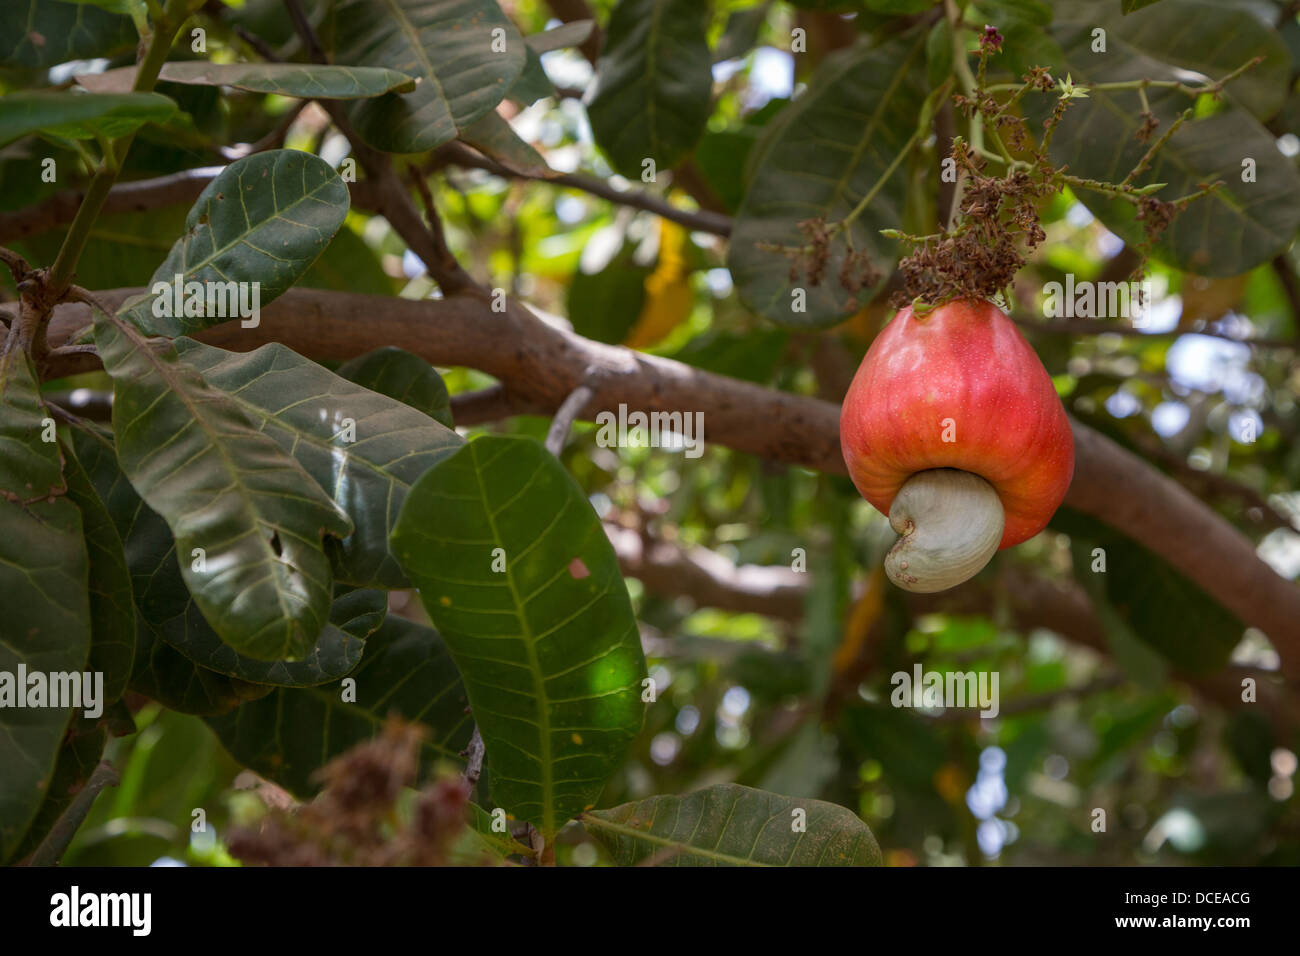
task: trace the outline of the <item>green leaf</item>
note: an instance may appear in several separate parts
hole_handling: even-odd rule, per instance
[[[250,353],[232,353],[183,338],[175,343],[181,359],[200,372],[210,385],[222,390],[255,427],[294,457],[311,478],[351,517],[355,532],[343,541],[334,568],[339,580],[350,584],[394,588],[410,586],[396,559],[390,553],[388,539],[408,491],[420,475],[464,444],[458,434],[408,405],[355,384],[278,344],[268,344]]]
[[[73,728],[60,748],[45,797],[24,839],[13,854],[13,860],[23,860],[38,847],[70,804],[77,793],[87,782],[101,758],[108,736],[105,727],[85,718],[73,721]]]
[[[245,687],[234,680],[198,666],[164,641],[159,633],[197,620],[207,627],[183,584],[166,524],[155,512],[145,506],[120,469],[111,440],[95,426],[73,428],[69,433],[78,459],[108,511],[124,547],[128,568],[141,568],[141,582],[133,577],[133,589],[146,586],[153,569],[169,568],[184,595],[186,615],[180,622],[165,620],[153,621],[136,607],[135,652],[129,686],[131,690],[162,703],[171,710],[191,714],[218,714],[230,709],[245,697]]]
[[[360,136],[374,148],[392,152],[423,152],[447,142],[490,111],[503,99],[524,68],[526,45],[512,23],[492,0],[344,0],[337,9],[338,61],[394,68],[422,80],[411,94],[391,93],[355,106],[350,117]]]
[[[491,112],[464,129],[460,135],[463,140],[512,171],[531,177],[547,177],[557,175],[538,152],[515,132],[511,124],[495,112]]]
[[[632,259],[633,247],[627,245],[607,266],[595,273],[575,272],[567,290],[567,314],[576,332],[585,337],[612,344],[623,342],[639,318],[646,298],[645,281],[652,271],[648,266],[636,266]]]
[[[1136,56],[1200,74],[1210,81],[1218,80],[1259,55],[1265,59],[1228,85],[1227,96],[1262,121],[1279,112],[1288,92],[1290,57],[1282,37],[1242,5],[1220,3],[1215,0],[1169,0],[1126,16],[1117,16],[1113,4],[1094,0],[1080,3],[1072,2],[1057,10],[1055,31],[1070,35],[1070,27],[1107,27],[1109,45],[1106,55],[1070,53],[1069,66],[1092,59],[1097,74],[1123,67],[1122,60]],[[1171,78],[1166,65],[1154,78]]]
[[[407,74],[381,67],[330,66],[316,64],[258,63],[215,64],[203,61],[165,63],[159,77],[165,81],[193,85],[226,86],[248,91],[311,99],[360,99],[374,97],[390,91],[409,92],[415,89],[414,79]]]
[[[76,283],[86,289],[118,288],[147,285],[158,264],[171,248],[173,238],[184,230],[186,207],[176,205],[144,212],[134,211],[98,215],[90,231],[88,241],[77,262]],[[13,247],[31,262],[53,262],[67,234],[67,228],[55,228],[27,238]]]
[[[10,859],[43,802],[72,710],[53,706],[17,707],[17,698],[28,701],[28,682],[19,683],[19,668],[46,675],[84,671],[89,653],[91,630],[88,596],[88,559],[80,511],[67,494],[58,442],[41,440],[54,428],[39,397],[36,376],[23,350],[13,343],[0,360],[0,593],[4,598],[4,613],[0,617],[0,674],[6,687],[0,686],[0,819],[0,863]]]
[[[166,121],[177,112],[177,104],[167,97],[156,93],[97,94],[68,91],[14,91],[0,97],[0,145],[37,132],[47,135],[71,139],[90,139],[100,136],[115,138],[135,130],[146,123]]]
[[[540,58],[542,53],[582,44],[591,34],[595,22],[591,20],[579,20],[561,24],[552,30],[524,37],[527,47],[525,64],[522,72],[511,88],[508,98],[523,106],[529,106],[538,100],[555,94],[555,89],[544,69]]]
[[[495,801],[518,818],[534,823],[548,840],[573,815],[594,804],[609,775],[619,766],[642,723],[641,684],[646,672],[637,626],[613,550],[579,485],[535,439],[483,435],[426,473],[412,488],[392,536],[392,548],[420,592],[431,619],[443,635],[464,678],[474,716],[486,748]],[[504,571],[493,570],[494,561],[504,556]]]
[[[91,6],[53,3],[48,0],[8,0],[0,5],[0,64],[13,67],[46,68],[72,60],[112,56],[133,50],[138,42],[138,33],[130,19]]]
[[[338,375],[365,388],[398,401],[423,413],[449,429],[454,427],[451,411],[450,397],[442,378],[430,364],[415,354],[394,346],[384,346],[349,360],[337,369]]]
[[[744,56],[757,45],[760,33],[766,22],[771,5],[765,2],[755,6],[731,11],[728,16],[725,27],[713,52],[712,59],[715,63]]]
[[[259,283],[256,302],[263,307],[291,287],[323,252],[347,215],[349,200],[348,188],[324,159],[296,150],[272,150],[248,156],[231,164],[205,187],[186,218],[186,232],[155,272],[151,284],[162,283],[165,287],[123,306],[120,313],[148,334],[170,337],[190,334],[239,314],[228,295],[236,290],[229,283]],[[219,295],[205,297],[199,315],[177,314],[171,288],[177,274],[184,282],[212,282]]]
[[[653,865],[674,866],[879,866],[882,854],[868,827],[853,813],[842,806],[817,800],[792,798],[733,784],[720,784],[682,796],[657,796],[605,810],[585,813],[580,817],[588,832],[612,854],[617,865],[628,866],[653,861]],[[802,817],[807,830],[800,832],[793,825]]]
[[[348,680],[355,680],[355,703],[343,701],[343,687],[336,683],[317,687],[276,690],[260,700],[244,703],[231,713],[206,720],[228,751],[241,763],[303,798],[312,795],[320,786],[313,776],[322,765],[355,745],[378,735],[390,713],[426,725],[431,733],[422,746],[426,760],[457,759],[472,734],[472,722],[466,711],[465,693],[450,655],[435,630],[390,615],[379,629],[368,638],[365,656]]]
[[[1202,184],[1222,180],[1225,184],[1208,197],[1197,200],[1180,213],[1152,248],[1152,257],[1180,269],[1210,276],[1238,275],[1272,258],[1288,247],[1300,226],[1300,175],[1275,146],[1274,136],[1244,109],[1230,108],[1183,124],[1136,184],[1167,183],[1156,197],[1166,201],[1196,192]],[[1270,59],[1227,87],[1231,98],[1262,116],[1280,107],[1285,89],[1276,85],[1271,63],[1289,63],[1284,45],[1243,9],[1217,7],[1186,0],[1171,0],[1133,15],[1110,29],[1106,56],[1091,53],[1093,23],[1064,23],[1053,27],[1076,86],[1148,78],[1187,80],[1183,69],[1194,68],[1217,79],[1261,51]],[[1112,182],[1121,182],[1151,146],[1136,139],[1143,111],[1137,90],[1094,91],[1068,108],[1049,149],[1053,163],[1068,164],[1073,175]],[[1144,233],[1131,204],[1080,188],[1078,198],[1127,243],[1139,243]],[[1161,134],[1193,100],[1174,90],[1148,89],[1147,97]],[[1039,123],[1053,106],[1052,98],[1030,94],[1026,112]],[[1255,182],[1242,182],[1244,158],[1255,160]],[[1183,29],[1187,23],[1197,23],[1197,30]]]
[[[468,822],[467,832],[472,835],[471,839],[463,841],[462,853],[467,856],[471,856],[475,850],[487,852],[498,859],[503,859],[511,855],[532,856],[534,851],[515,840],[508,832],[496,832],[493,828],[493,819],[491,814],[475,803],[470,803],[467,808]]]
[[[123,470],[146,503],[166,520],[175,537],[178,551],[188,559],[202,548],[203,571],[187,559],[182,565],[183,578],[207,621],[226,644],[242,654],[260,660],[299,660],[310,653],[325,623],[331,592],[330,564],[323,548],[323,536],[347,537],[353,524],[292,457],[250,423],[236,404],[179,359],[172,343],[151,343],[122,320],[96,312],[95,343],[114,384],[113,420],[117,454]]]
[[[512,86],[507,98],[522,107],[526,108],[541,99],[555,94],[555,89],[541,62],[540,56],[530,45],[526,51],[525,65],[519,77]]]
[[[945,18],[940,18],[931,29],[926,41],[927,80],[931,87],[936,87],[951,75],[953,66],[953,49],[951,23]]]
[[[385,273],[378,253],[352,228],[345,224],[336,233],[326,250],[298,282],[300,286],[374,295],[394,295],[400,290],[393,278]]]
[[[358,638],[365,639],[381,625],[387,614],[388,606],[388,592],[376,589],[351,588],[346,586],[338,586],[335,590],[335,599],[331,607],[331,622],[337,627]]]
[[[612,12],[596,74],[596,92],[587,109],[594,137],[619,173],[640,179],[645,159],[652,159],[658,169],[671,169],[685,157],[704,131],[709,114],[712,85],[711,58],[706,38],[708,6],[691,0],[621,0]]]
[[[162,641],[205,670],[249,682],[288,686],[311,686],[344,677],[360,660],[365,636],[379,624],[387,607],[383,592],[357,590],[331,606],[329,619],[311,650],[301,661],[250,659],[223,643],[207,622],[185,584],[172,535],[164,519],[141,501],[129,484],[114,477],[122,475],[111,450],[100,453],[100,440],[82,432],[76,439],[79,452],[90,456],[96,475],[96,487],[108,487],[118,513],[132,589],[142,627],[149,633],[140,643],[157,653],[156,644]],[[226,690],[237,698],[242,695],[215,682],[216,696],[204,694],[197,705],[198,709],[180,708],[188,712],[207,712],[215,699],[228,703]],[[180,664],[175,669],[189,680],[193,676]]]
[[[539,54],[581,45],[589,38],[595,26],[594,19],[579,19],[562,23],[551,29],[525,37],[525,41],[530,49]]]
[[[1052,9],[1040,0],[978,0],[978,8],[973,10],[971,19],[995,26],[1003,37],[1002,49],[990,59],[990,71],[1008,72],[1017,79],[1038,65],[1056,72],[1061,66],[1064,55],[1046,27],[1053,21]],[[950,31],[947,35],[950,55],[952,48]]]
[[[827,57],[803,95],[771,122],[750,155],[755,171],[732,234],[728,262],[741,301],[751,309],[779,324],[800,327],[824,326],[841,320],[870,297],[874,285],[855,294],[844,288],[838,277],[847,251],[844,234],[833,239],[821,282],[812,286],[804,273],[791,280],[793,259],[776,247],[795,249],[807,246],[810,239],[798,226],[807,219],[841,222],[874,187],[912,135],[924,101],[925,35],[920,33],[871,48],[859,45]],[[887,275],[897,256],[896,244],[879,235],[879,229],[898,227],[903,213],[906,164],[901,162],[847,233],[854,249],[868,253],[877,269]],[[797,312],[796,288],[806,290],[806,311]]]
[[[136,655],[129,689],[180,713],[202,716],[222,714],[237,706],[253,693],[250,685],[198,665],[159,637],[154,629],[141,619],[139,623]]]
[[[124,693],[133,667],[136,639],[136,618],[130,575],[120,535],[106,507],[74,454],[64,455],[64,472],[70,500],[80,509],[88,557],[89,605],[91,624],[91,641],[88,670],[103,674],[104,706],[117,701]]]

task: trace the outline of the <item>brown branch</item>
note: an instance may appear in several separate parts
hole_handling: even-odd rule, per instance
[[[1282,287],[1291,310],[1293,321],[1300,321],[1300,287],[1288,255],[1284,253],[1274,258],[1271,263],[1272,268]]]
[[[28,866],[50,866],[57,865],[88,814],[99,793],[108,786],[117,786],[120,781],[119,775],[110,762],[100,761],[86,782],[73,798],[49,832],[27,861]]]
[[[118,183],[110,190],[100,213],[142,212],[179,204],[192,204],[223,167],[206,167],[149,179]],[[0,243],[39,234],[72,221],[85,195],[81,188],[62,191],[43,201],[12,212],[0,213]],[[377,203],[376,190],[370,182],[349,183],[353,203],[362,208],[374,210]]]
[[[451,396],[451,410],[454,423],[459,426],[471,426],[500,420],[522,414],[546,415],[547,410],[512,393],[503,386],[499,384],[475,391],[462,393]]]
[[[263,309],[261,325],[251,330],[229,322],[205,330],[196,337],[210,344],[245,351],[275,340],[313,359],[343,360],[372,349],[377,341],[403,347],[438,365],[474,367],[508,383],[514,395],[552,413],[595,366],[611,373],[598,378],[588,411],[626,406],[646,412],[704,412],[707,438],[738,451],[836,474],[847,472],[839,446],[839,408],[832,403],[781,392],[696,369],[679,362],[589,340],[546,323],[514,304],[504,313],[493,312],[484,301],[465,295],[436,300],[414,300],[295,288]],[[1116,528],[1155,551],[1244,622],[1263,631],[1277,648],[1288,676],[1300,676],[1300,590],[1257,557],[1250,540],[1178,484],[1089,427],[1073,421],[1077,469],[1065,503]],[[52,336],[56,345],[89,319],[83,307],[67,305],[58,308]],[[47,379],[95,367],[88,356],[68,356],[50,364]],[[102,293],[100,297],[116,305],[139,288]]]
[[[807,576],[784,566],[736,565],[721,555],[701,547],[683,547],[668,541],[650,538],[633,529],[606,521],[604,527],[625,574],[637,578],[654,594],[689,596],[697,606],[744,613],[755,613],[774,618],[793,621],[803,617]]]

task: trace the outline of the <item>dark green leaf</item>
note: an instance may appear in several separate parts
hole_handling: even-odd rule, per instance
[[[0,145],[37,132],[52,136],[73,139],[91,139],[98,135],[110,138],[119,137],[138,128],[145,123],[166,121],[176,113],[177,107],[171,99],[156,93],[97,94],[68,91],[13,91],[0,98]]]
[[[105,728],[86,718],[73,721],[74,732],[69,733],[60,749],[45,797],[25,837],[13,855],[13,860],[22,860],[37,848],[91,776],[102,755],[108,736]]]
[[[508,95],[510,100],[523,107],[529,106],[541,99],[555,94],[555,89],[544,69],[539,55],[530,45],[526,51],[525,65],[519,77],[512,86]]]
[[[381,67],[332,66],[315,64],[262,63],[215,64],[204,61],[166,63],[160,74],[162,80],[183,84],[228,86],[248,91],[314,99],[357,99],[373,97],[391,91],[409,92],[416,86],[412,77],[398,71]]]
[[[941,18],[931,29],[927,37],[926,50],[927,80],[931,87],[936,87],[951,75],[953,66],[953,48],[951,24],[946,18]]]
[[[133,576],[133,588],[146,586],[154,569],[168,570],[184,598],[186,613],[179,621],[153,621],[139,610],[137,596],[135,651],[129,687],[134,691],[162,703],[170,709],[189,714],[218,714],[236,705],[244,696],[243,685],[195,664],[164,641],[158,632],[191,625],[193,620],[208,628],[184,586],[166,523],[154,512],[145,506],[120,469],[111,439],[94,426],[72,428],[70,435],[78,459],[106,507],[124,546],[128,568],[137,568],[143,581]]]
[[[408,491],[420,475],[464,444],[456,433],[408,405],[355,384],[278,344],[268,344],[250,353],[233,353],[185,339],[176,342],[182,360],[200,371],[208,383],[226,393],[252,424],[292,456],[351,518],[356,532],[343,541],[335,573],[341,582],[395,588],[407,586],[407,580],[389,550],[388,538]]]
[[[91,626],[91,642],[88,670],[104,674],[104,706],[119,699],[125,691],[133,666],[136,638],[136,617],[130,575],[121,538],[107,509],[75,455],[69,453],[64,455],[64,472],[70,500],[80,509],[88,557],[89,603]]]
[[[186,218],[186,232],[155,272],[151,285],[162,282],[167,288],[123,307],[119,312],[148,334],[171,337],[190,334],[239,314],[231,298],[235,283],[259,283],[256,302],[263,307],[293,285],[322,253],[348,213],[349,190],[328,163],[313,155],[295,150],[272,150],[252,155],[231,164],[205,187]],[[184,282],[214,283],[215,296],[206,293],[199,315],[176,314],[171,287],[177,274]]]
[[[465,864],[470,864],[486,856],[501,860],[509,856],[533,856],[533,851],[512,837],[509,832],[498,832],[493,829],[493,817],[477,804],[468,804],[469,825],[465,829],[465,833],[454,853]]]
[[[714,63],[744,56],[757,44],[760,32],[765,24],[771,4],[765,2],[751,7],[730,11],[725,28],[713,52]]]
[[[576,271],[567,290],[567,314],[576,332],[585,337],[612,344],[618,344],[624,341],[640,316],[645,299],[645,281],[653,271],[648,267],[635,265],[632,259],[632,247],[627,247],[599,272],[588,274]]]
[[[658,796],[606,810],[584,813],[581,819],[588,832],[611,852],[617,865],[630,866],[652,861],[652,865],[673,866],[879,866],[882,862],[879,847],[867,826],[853,813],[842,806],[813,799],[796,799],[732,784],[720,784],[682,796]]]
[[[539,54],[581,45],[589,38],[595,26],[594,20],[589,19],[579,19],[562,23],[551,29],[524,37],[529,48]]]
[[[181,662],[169,661],[165,651],[157,646],[161,642],[184,655],[204,672],[211,671],[242,681],[288,686],[308,686],[338,679],[350,671],[360,660],[365,636],[379,624],[387,608],[384,592],[355,590],[331,605],[330,620],[303,661],[263,661],[243,656],[222,642],[206,621],[185,584],[172,535],[165,521],[139,498],[122,476],[111,448],[90,432],[79,431],[73,435],[79,454],[91,461],[96,485],[112,497],[121,533],[125,535],[125,554],[143,635],[138,640],[155,658],[154,667],[166,666],[186,679],[211,684],[211,689],[189,705],[172,708],[191,713],[221,712],[244,693],[217,680],[205,681],[206,674],[192,674]],[[173,690],[172,695],[186,696],[189,691]]]
[[[588,107],[593,135],[620,174],[640,179],[645,159],[653,159],[657,169],[671,169],[685,157],[704,131],[709,112],[712,85],[711,60],[706,37],[707,6],[692,0],[621,0],[612,12],[596,75],[596,92]]]
[[[430,364],[418,356],[399,347],[385,346],[356,357],[346,362],[337,369],[338,375],[365,388],[398,401],[423,413],[449,429],[454,427],[451,413],[450,398],[442,378]]]
[[[76,278],[78,285],[90,289],[142,286],[150,282],[157,265],[170,249],[175,236],[183,232],[186,208],[180,205],[146,211],[100,214],[89,232],[89,239],[78,260]],[[55,228],[28,238],[15,246],[32,262],[53,262],[67,233],[66,228]]]
[[[179,359],[171,342],[162,351],[120,319],[96,311],[95,340],[105,368],[114,379],[113,419],[117,454],[123,470],[144,501],[168,522],[183,560],[182,575],[206,619],[226,645],[251,658],[270,661],[302,659],[311,652],[326,620],[331,593],[331,571],[323,546],[323,536],[347,537],[353,530],[350,520],[291,456],[251,424],[237,405]],[[202,548],[202,571],[191,559]]]
[[[422,746],[426,760],[455,759],[468,743],[472,726],[458,672],[436,631],[391,615],[368,640],[364,660],[348,679],[355,680],[356,703],[344,702],[340,683],[307,688],[279,688],[261,700],[245,703],[234,711],[207,721],[228,751],[242,763],[301,797],[312,795],[320,785],[312,776],[321,766],[353,746],[378,735],[389,713],[426,725],[431,733]]]
[[[40,400],[35,374],[22,348],[13,345],[0,359],[0,594],[5,599],[0,624],[0,695],[0,740],[0,863],[11,858],[44,800],[72,710],[53,706],[17,707],[18,698],[28,701],[28,682],[19,682],[20,666],[29,674],[80,673],[85,669],[91,643],[87,552],[80,512],[67,494],[58,442],[42,440],[53,433],[53,424]]]
[[[487,752],[495,801],[515,816],[533,823],[549,840],[570,817],[593,804],[642,724],[641,684],[646,672],[637,626],[612,547],[581,489],[555,458],[533,439],[484,435],[426,473],[411,490],[392,537],[393,550],[420,591],[425,606],[460,668]]]
[[[335,626],[360,639],[365,639],[381,625],[387,614],[388,606],[388,593],[382,590],[355,588],[340,586],[335,589],[335,599],[331,607],[331,621]]]
[[[556,175],[543,158],[532,146],[519,137],[508,121],[495,112],[490,112],[464,129],[460,135],[463,140],[509,169],[526,176],[545,177]]]
[[[807,247],[810,238],[798,227],[801,222],[820,218],[831,224],[844,220],[874,187],[914,132],[924,99],[924,33],[920,33],[871,48],[859,45],[832,55],[821,65],[807,91],[770,124],[750,155],[755,171],[731,237],[728,264],[741,299],[749,308],[778,323],[791,326],[823,326],[843,319],[871,294],[874,285],[853,294],[838,279],[847,250],[844,234],[833,240],[821,283],[810,285],[804,272],[791,279],[795,259],[784,251]],[[874,266],[886,275],[898,255],[894,243],[879,235],[879,229],[898,227],[904,202],[905,164],[900,164],[848,231],[854,250],[870,254]],[[795,288],[806,290],[806,311],[796,312]]]
[[[392,152],[424,152],[451,140],[471,124],[492,110],[505,96],[524,68],[526,47],[521,36],[496,3],[485,0],[344,0],[337,9],[338,62],[394,68],[422,80],[412,94],[391,93],[355,106],[351,116],[359,134],[373,147]]]
[[[8,0],[0,5],[0,64],[19,67],[45,68],[72,60],[111,56],[133,50],[138,42],[137,32],[130,18],[110,13],[92,6],[61,3],[44,0]]]
[[[1276,149],[1274,136],[1258,123],[1282,108],[1290,59],[1283,41],[1244,8],[1184,0],[1168,0],[1121,20],[1113,8],[1083,3],[1059,9],[1052,31],[1064,51],[1065,65],[1077,85],[1143,79],[1188,81],[1187,69],[1217,80],[1259,54],[1266,60],[1227,86],[1229,102],[1241,105],[1184,123],[1136,183],[1167,183],[1156,198],[1167,201],[1196,192],[1202,183],[1224,181],[1219,190],[1182,211],[1152,248],[1153,257],[1181,269],[1211,276],[1238,275],[1274,257],[1290,244],[1300,225],[1300,178],[1291,162]],[[1122,181],[1151,145],[1134,138],[1141,124],[1142,105],[1137,90],[1095,91],[1070,106],[1051,144],[1051,158],[1077,176],[1115,182]],[[1132,244],[1141,240],[1143,231],[1130,204],[1081,189],[1078,197],[1113,231]],[[1163,133],[1193,99],[1172,89],[1148,89],[1146,97]],[[1037,123],[1053,107],[1050,98],[1030,94],[1026,110]],[[1106,55],[1092,53],[1092,30],[1100,23],[1109,28]],[[1243,160],[1255,161],[1254,182],[1243,182]]]

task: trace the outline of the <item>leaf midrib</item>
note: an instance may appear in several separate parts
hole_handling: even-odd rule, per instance
[[[512,562],[508,560],[505,571],[507,584],[518,613],[537,704],[541,774],[543,835],[548,839],[555,834],[554,815],[552,763],[548,697],[531,627],[527,619],[525,603],[521,599],[513,579]],[[475,481],[492,536],[497,545],[504,547],[505,543],[498,532],[492,507],[488,499],[482,471],[474,442],[469,442],[475,465]]]
[[[753,860],[751,852],[751,857],[739,857],[693,846],[680,841],[658,836],[650,832],[622,824],[617,824],[599,817],[585,814],[579,818],[585,826],[605,829],[630,838],[666,848],[676,848],[685,854],[739,866],[770,867],[774,865]]]

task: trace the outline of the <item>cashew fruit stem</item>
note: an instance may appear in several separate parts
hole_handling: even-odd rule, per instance
[[[917,472],[906,481],[891,505],[889,516],[891,527],[901,536],[884,559],[886,574],[899,587],[916,593],[932,593],[953,587],[971,578],[985,566],[997,550],[1004,531],[1004,513],[996,491],[986,480],[970,472],[945,468]]]

